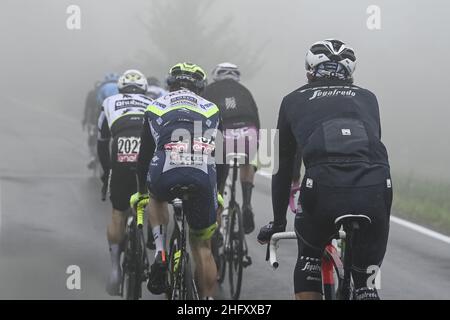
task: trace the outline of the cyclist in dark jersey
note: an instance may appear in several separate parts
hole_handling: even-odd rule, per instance
[[[96,83],[94,88],[91,89],[86,97],[82,125],[83,130],[87,129],[88,133],[88,137],[87,141],[91,158],[88,164],[88,168],[92,168],[95,166],[96,158],[97,128],[97,123],[101,108],[97,103],[97,91],[100,83]]]
[[[222,194],[224,189],[229,167],[227,160],[226,154],[230,152],[237,152],[241,151],[247,155],[247,159],[240,167],[240,177],[243,199],[243,203],[242,207],[244,230],[247,235],[254,230],[254,218],[251,203],[251,199],[255,172],[257,168],[251,163],[255,159],[258,146],[258,132],[260,125],[258,110],[252,95],[248,89],[240,83],[240,72],[236,65],[229,63],[220,63],[214,70],[212,74],[214,81],[206,87],[203,96],[217,105],[220,110],[222,121],[224,144],[224,156],[221,162],[225,164],[217,164],[217,174],[218,190]],[[244,150],[238,150],[241,145]]]
[[[392,199],[392,186],[387,151],[381,140],[381,130],[378,104],[375,95],[370,91],[354,85],[352,75],[356,61],[354,51],[339,40],[325,40],[314,44],[308,52],[306,59],[307,74],[309,83],[284,97],[280,109],[278,121],[279,153],[279,168],[272,180],[272,194],[274,221],[263,227],[258,236],[259,243],[267,243],[273,233],[285,230],[290,187],[296,151],[300,150],[305,166],[305,174],[301,185],[300,198],[301,210],[296,214],[295,225],[298,241],[298,259],[294,274],[294,285],[297,299],[322,299],[321,262],[324,248],[335,231],[334,220],[343,214],[363,214],[369,216],[372,222],[363,233],[353,251],[354,257],[352,273],[357,299],[378,299],[377,289],[368,283],[370,266],[381,266],[387,246],[390,210]]]

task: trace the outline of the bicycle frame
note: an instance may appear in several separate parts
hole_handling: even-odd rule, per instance
[[[125,296],[126,299],[139,299],[142,293],[141,288],[142,282],[148,278],[149,259],[145,247],[145,237],[142,229],[143,225],[144,207],[140,207],[136,210],[132,209],[132,214],[128,216],[126,227],[127,227],[126,234],[126,248],[124,252],[124,259],[122,263],[122,267],[124,272],[122,277],[121,296]],[[128,275],[127,292],[124,292],[125,277]],[[130,282],[134,287],[130,288]]]
[[[174,300],[178,298],[185,299],[189,296],[188,288],[184,284],[186,272],[190,272],[189,265],[189,256],[187,252],[186,220],[185,213],[186,212],[183,200],[177,198],[172,201],[172,203],[174,210],[174,230],[173,230],[170,242],[170,259],[175,260],[170,262],[175,270],[170,270],[172,279],[170,296],[169,299]],[[199,297],[198,292],[194,281],[192,281],[193,287],[193,299],[198,301]],[[179,292],[180,297],[175,296],[180,287],[182,292]],[[179,240],[181,243],[174,243]],[[176,248],[176,252],[171,252]]]
[[[334,275],[334,270],[336,270],[336,274],[339,280],[338,283],[341,284],[344,279],[344,270],[342,261],[336,248],[331,242],[325,249],[322,258],[322,280],[324,292],[324,296],[326,300],[331,300],[336,299],[336,295]],[[267,248],[267,253],[266,260],[268,260],[273,269],[277,269],[279,267],[279,263],[277,257],[278,242],[283,239],[297,239],[297,234],[293,231],[289,232],[281,232],[273,234]],[[345,233],[339,233],[339,235],[345,237]]]

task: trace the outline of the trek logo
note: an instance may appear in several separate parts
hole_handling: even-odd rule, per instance
[[[345,90],[334,89],[332,90],[323,90],[319,89],[314,91],[312,97],[309,98],[309,100],[312,100],[320,98],[329,97],[343,96],[350,97],[354,97],[357,93],[351,89]]]
[[[148,104],[142,101],[134,99],[130,99],[126,100],[119,100],[115,102],[115,110],[119,110],[125,108],[133,107],[140,108],[146,108]]]
[[[235,97],[228,97],[230,98],[225,98],[225,105],[227,110],[232,109],[236,109],[237,106]]]

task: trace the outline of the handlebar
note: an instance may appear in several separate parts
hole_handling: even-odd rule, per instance
[[[136,207],[137,224],[138,228],[142,228],[144,224],[144,218],[145,208],[148,204],[149,203],[149,199],[145,199],[145,200],[140,201],[138,205]]]
[[[281,232],[273,234],[270,241],[268,245],[268,259],[270,264],[274,269],[278,269],[279,264],[277,260],[276,252],[278,248],[278,241],[282,239],[297,239],[296,233],[293,231],[289,231],[291,232]]]

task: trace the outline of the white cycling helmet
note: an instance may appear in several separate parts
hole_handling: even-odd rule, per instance
[[[237,66],[234,64],[227,62],[222,63],[218,64],[212,72],[212,77],[214,81],[218,81],[226,79],[232,79],[236,81],[240,81],[240,72]]]
[[[148,86],[146,77],[139,71],[134,69],[125,71],[118,81],[118,88],[121,93],[138,93],[145,94]]]
[[[317,42],[313,44],[307,53],[305,61],[305,67],[310,77],[323,76],[333,77],[343,79],[351,79],[356,66],[356,58],[353,49],[341,41],[334,39],[329,39]]]

